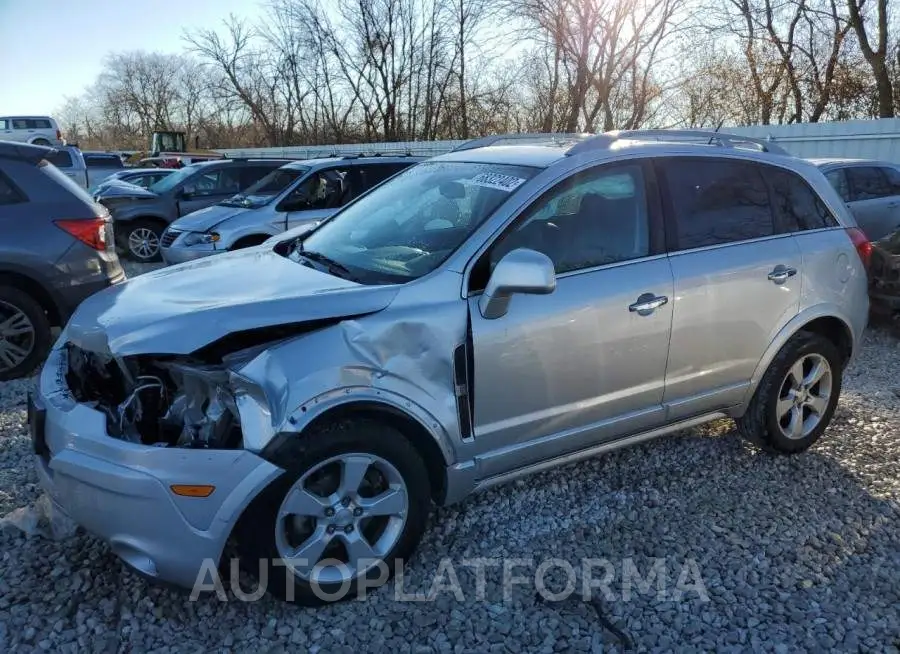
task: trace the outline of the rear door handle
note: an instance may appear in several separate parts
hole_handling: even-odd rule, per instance
[[[768,279],[777,284],[784,283],[788,278],[797,274],[797,269],[778,264],[768,275]]]
[[[629,311],[641,315],[649,315],[656,309],[664,305],[668,302],[668,297],[664,296],[657,296],[652,293],[644,293],[637,298],[636,302],[628,306]]]

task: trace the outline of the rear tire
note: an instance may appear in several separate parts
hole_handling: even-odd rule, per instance
[[[802,331],[794,335],[781,349],[770,364],[760,382],[745,414],[736,420],[738,429],[744,437],[768,452],[783,454],[792,454],[805,451],[818,440],[832,419],[841,390],[842,374],[845,361],[835,344],[820,334]]]
[[[50,141],[46,139],[42,138],[39,138],[32,141],[33,146],[34,145],[48,147],[52,146],[51,145]]]
[[[7,286],[0,286],[0,381],[6,381],[28,376],[44,361],[51,344],[51,327],[44,308],[34,299],[18,289]]]
[[[115,230],[120,233],[119,240],[120,246],[130,259],[143,263],[155,262],[161,260],[160,242],[165,226],[158,222],[150,220],[137,220],[124,223],[122,230]]]
[[[267,590],[281,599],[306,606],[315,606],[356,597],[364,579],[366,590],[383,584],[394,575],[400,563],[411,555],[421,539],[430,507],[430,485],[424,461],[409,441],[396,429],[375,420],[350,419],[325,425],[282,442],[269,459],[287,471],[272,483],[246,509],[236,529],[237,547],[243,569],[250,574],[267,580]],[[330,565],[315,573],[315,562],[329,560],[345,561],[346,566]],[[297,568],[284,564],[294,556]]]

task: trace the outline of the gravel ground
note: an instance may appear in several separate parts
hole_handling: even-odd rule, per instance
[[[209,593],[192,602],[187,592],[148,583],[125,568],[101,542],[83,532],[59,541],[25,534],[8,526],[0,531],[0,651],[194,652],[201,651],[306,651],[485,652],[622,651],[630,639],[639,650],[738,651],[898,651],[900,641],[900,342],[881,330],[870,330],[859,358],[845,376],[845,390],[832,426],[813,451],[791,458],[772,458],[741,442],[727,420],[477,494],[459,506],[436,511],[423,542],[403,577],[366,598],[314,610],[285,605],[267,596],[255,602],[240,602],[229,592],[226,602]],[[0,515],[36,503],[40,495],[31,465],[24,404],[27,381],[0,384]],[[609,593],[595,609],[575,595],[561,602],[541,601],[532,580],[540,561],[562,558],[579,571],[585,558],[603,559],[610,566]],[[533,558],[513,572],[530,578],[504,599],[501,568],[487,568],[485,590],[479,595],[473,572],[463,562],[481,557]],[[436,577],[448,582],[453,571],[460,580],[464,601],[446,590],[427,602],[397,601],[405,595],[427,593]],[[545,578],[553,590],[560,589],[561,570],[558,566]],[[648,584],[633,583],[635,570]]]

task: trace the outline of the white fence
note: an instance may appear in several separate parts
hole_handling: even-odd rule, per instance
[[[900,119],[880,119],[838,122],[722,128],[723,131],[760,138],[772,138],[776,143],[796,156],[807,158],[854,158],[877,159],[900,164]],[[335,155],[339,156],[362,153],[402,154],[406,153],[422,156],[434,156],[448,151],[464,141],[411,141],[391,143],[374,143],[326,146],[301,146],[276,148],[224,149],[218,151],[232,157],[285,157],[305,159]]]
[[[321,157],[353,155],[362,153],[369,154],[381,153],[385,155],[392,154],[408,154],[420,156],[435,156],[447,152],[456,146],[465,142],[460,140],[448,140],[444,141],[419,141],[380,143],[349,144],[322,146],[297,146],[266,148],[223,149],[216,150],[228,156],[233,157],[277,158],[282,157],[308,159]]]

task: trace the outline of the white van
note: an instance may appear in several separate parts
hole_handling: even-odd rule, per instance
[[[56,120],[48,116],[0,116],[0,140],[21,142],[44,146],[59,146],[64,145],[61,132]]]

